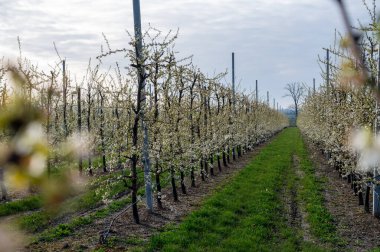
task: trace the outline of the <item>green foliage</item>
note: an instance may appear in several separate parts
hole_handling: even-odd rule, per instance
[[[99,205],[101,200],[102,200],[102,195],[98,194],[93,190],[89,190],[84,193],[84,194],[80,196],[72,202],[72,208],[74,211],[78,211],[82,210],[95,208],[95,207]]]
[[[46,213],[42,212],[38,211],[40,212],[35,212],[24,216],[19,219],[18,222],[19,226],[23,229],[29,232],[35,232],[42,229],[48,225],[49,223],[49,217]]]
[[[4,204],[0,204],[0,217],[2,216],[6,216],[14,214],[21,212],[33,210],[38,209],[42,206],[42,201],[40,196],[34,195],[33,196],[29,196],[19,200],[8,202],[2,203]]]
[[[46,231],[43,233],[44,235],[40,237],[39,241],[51,241],[68,236],[72,234],[74,230],[74,225],[70,224],[59,224],[58,226],[52,229],[47,232]]]

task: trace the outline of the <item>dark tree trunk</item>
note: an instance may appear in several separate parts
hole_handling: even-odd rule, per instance
[[[208,162],[206,157],[204,160],[204,166],[205,176],[208,177],[209,171],[209,167]]]
[[[223,164],[226,168],[228,166],[227,163],[227,159],[225,151],[223,151],[222,156],[223,162]]]
[[[132,184],[132,202],[133,206],[132,207],[133,217],[136,224],[138,224],[140,223],[138,210],[137,203],[137,193],[138,189],[137,180],[137,155],[134,154],[132,158],[132,176],[131,180]]]
[[[369,201],[370,197],[369,196],[370,192],[370,188],[367,184],[366,188],[365,197],[364,208],[367,213],[371,212],[370,211],[369,205]]]
[[[196,186],[195,181],[195,175],[194,168],[192,165],[191,170],[191,175],[190,173],[191,179],[191,187],[195,187]]]
[[[205,177],[203,163],[203,159],[201,159],[200,162],[200,167],[201,177],[202,181],[205,181]]]
[[[220,159],[220,155],[218,152],[217,157],[218,168],[219,172],[222,172],[221,163]]]
[[[3,168],[0,168],[0,186],[2,195],[1,200],[7,200],[8,198],[7,192],[4,182],[4,172]]]
[[[351,185],[352,181],[352,174],[350,173],[347,177],[347,183],[350,183]]]
[[[87,97],[88,106],[87,111],[87,129],[89,135],[91,132],[91,88],[89,87],[88,86]],[[93,176],[92,163],[92,159],[90,154],[88,158],[89,175],[92,176]]]
[[[132,207],[133,217],[136,224],[140,224],[139,217],[137,203],[137,193],[138,189],[137,178],[137,168],[138,154],[134,153],[131,158],[131,170],[132,176],[131,180],[132,184],[131,188],[132,190],[132,202],[133,206]],[[137,148],[138,140],[138,132],[139,118],[139,114],[137,113],[136,112],[132,131],[132,139],[133,147]]]
[[[178,201],[178,196],[175,180],[175,172],[173,167],[170,168],[171,177],[171,181],[173,196],[174,201]]]
[[[118,143],[117,156],[118,161],[117,166],[118,169],[121,169],[122,167],[121,153],[122,149],[122,145],[119,141]],[[119,112],[118,106],[116,106],[115,113],[115,114],[117,121],[116,130],[117,128],[117,133],[119,133],[121,129],[120,117]]]
[[[105,143],[104,128],[105,124],[104,113],[103,108],[104,110],[104,98],[102,94],[100,93],[99,92],[100,96],[100,136],[101,140],[102,158],[102,162],[103,172],[107,173],[106,156]]]
[[[157,162],[155,165],[155,177],[157,193],[156,200],[157,198],[157,204],[158,208],[162,209],[163,208],[162,203],[161,197],[162,199],[162,197],[160,177],[160,172],[159,167]]]
[[[359,205],[364,205],[363,194],[361,190],[361,187],[357,188],[359,189],[358,195]]]
[[[181,169],[180,173],[181,183],[181,189],[183,194],[187,194],[185,183],[184,178],[185,180],[185,175],[183,171]]]
[[[213,156],[211,153],[210,158],[210,165],[211,163],[210,168],[210,175],[212,176],[216,175],[214,173],[214,168],[213,164],[214,164]]]
[[[51,72],[52,76],[51,79],[51,83],[50,87],[47,92],[47,112],[46,129],[47,141],[49,145],[50,127],[51,107],[51,102],[52,94],[53,90],[54,76],[53,72]],[[51,168],[50,157],[48,154],[47,159],[47,174],[49,178],[51,174]]]

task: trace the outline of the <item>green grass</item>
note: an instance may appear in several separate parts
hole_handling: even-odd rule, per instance
[[[29,232],[34,232],[41,231],[49,226],[50,222],[65,215],[93,209],[102,205],[102,194],[107,191],[110,198],[117,194],[126,190],[123,180],[115,180],[115,177],[120,175],[120,172],[119,172],[96,178],[94,181],[83,194],[69,200],[63,204],[63,209],[59,215],[54,217],[50,215],[44,210],[24,215],[18,218],[17,222],[22,229]],[[108,205],[105,209],[118,207],[121,208],[120,203],[125,201],[115,201]],[[36,196],[34,200],[38,200],[39,205],[35,204],[36,206],[34,209],[40,208],[42,203],[40,196]],[[104,214],[108,210],[101,209],[99,215],[107,216],[110,213]],[[114,181],[106,188],[107,180]],[[97,193],[94,189],[101,187],[102,189]],[[25,208],[20,211],[30,210]],[[24,203],[24,199],[19,201]],[[75,227],[81,226],[76,224]],[[82,226],[86,224],[83,222]],[[13,202],[17,204],[17,201]]]
[[[290,188],[295,185],[296,179],[294,174],[290,175],[293,153],[300,155],[302,168],[307,170],[310,164],[297,128],[290,128],[285,130],[271,143],[263,149],[249,165],[232,179],[230,183],[219,189],[209,198],[205,201],[200,209],[192,213],[178,226],[170,226],[165,230],[153,236],[149,245],[146,249],[150,251],[297,251],[301,250],[308,251],[326,251],[323,247],[302,241],[301,231],[287,225],[284,213],[284,206],[281,200],[281,188],[285,185]],[[319,184],[312,175],[313,170],[309,169],[310,173],[304,178],[304,197],[306,193],[312,197],[306,202],[312,229],[317,238],[329,242],[336,241],[331,217],[323,206]]]
[[[194,212],[179,226],[171,230],[160,233],[152,238],[149,250],[176,251],[269,251],[273,246],[273,235],[279,227],[278,223],[281,218],[281,202],[276,195],[283,182],[283,175],[290,165],[291,160],[290,155],[291,151],[286,148],[289,142],[291,131],[285,131],[262,151],[253,161],[228,184],[224,188],[220,189],[203,204],[202,208]]]
[[[38,212],[34,212],[21,217],[17,221],[17,222],[22,229],[27,231],[30,232],[36,232],[49,225],[49,219],[50,219],[49,215],[43,212],[39,211]]]
[[[79,228],[92,223],[96,220],[106,217],[120,210],[127,205],[131,203],[131,199],[129,198],[125,198],[115,201],[111,202],[110,204],[105,207],[85,216],[77,217],[68,222],[46,230],[41,233],[36,239],[36,241],[45,241],[50,242],[48,241],[58,240],[69,235],[73,235],[75,231]]]
[[[307,220],[309,224],[313,235],[323,242],[333,243],[338,246],[342,246],[346,243],[337,236],[336,227],[333,223],[333,218],[324,205],[324,195],[323,197],[324,183],[323,178],[317,178],[315,175],[315,171],[312,163],[308,157],[308,153],[299,133],[295,142],[296,153],[300,160],[300,168],[305,174],[302,180],[301,178],[300,198],[305,204],[305,209],[307,213]]]
[[[0,217],[15,214],[26,211],[29,211],[41,208],[42,204],[42,201],[40,196],[36,195],[32,195],[19,200],[18,200],[7,202],[0,204]]]

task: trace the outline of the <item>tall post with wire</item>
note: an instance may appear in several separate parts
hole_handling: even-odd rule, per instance
[[[326,81],[327,89],[329,92],[330,88],[330,50],[328,49],[326,49],[326,63],[327,61],[326,66]]]
[[[256,80],[255,92],[256,98],[256,103],[258,103],[258,80]]]
[[[380,175],[378,169],[380,167],[375,167],[373,173],[374,171],[374,176],[373,193],[373,215],[376,217],[380,217],[380,202],[379,198],[380,194],[380,187],[377,183],[380,179]],[[375,109],[376,113],[374,134],[375,132],[375,138],[379,137],[380,129],[380,112],[379,103],[377,99],[376,101],[376,107]],[[378,92],[380,89],[380,44],[379,46],[377,68],[378,74],[377,72],[376,86]]]
[[[236,105],[235,88],[235,55],[233,51],[232,54],[232,101],[234,117],[235,117],[236,113]],[[233,143],[232,148],[232,152],[233,160],[236,160],[235,143]],[[233,121],[232,124],[233,126]]]
[[[147,208],[149,212],[153,211],[152,189],[151,182],[150,169],[149,148],[149,144],[148,131],[146,123],[144,119],[144,110],[146,102],[146,94],[145,71],[144,67],[142,63],[143,59],[142,50],[142,38],[141,23],[140,0],[133,0],[134,27],[136,44],[136,56],[138,64],[138,76],[139,88],[142,92],[141,97],[141,109],[140,113],[143,132],[143,146],[142,153],[144,169],[145,190],[146,202]]]
[[[234,113],[236,112],[235,109],[236,104],[235,95],[235,56],[233,51],[232,53],[232,91],[233,107]]]

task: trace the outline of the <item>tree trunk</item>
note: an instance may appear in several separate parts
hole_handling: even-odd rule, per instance
[[[214,164],[213,156],[211,153],[210,158],[210,175],[212,176],[216,175],[214,173],[214,168],[213,164]]]
[[[195,181],[195,176],[194,167],[192,164],[191,171],[191,175],[190,173],[191,181],[191,187],[195,187],[196,186]]]
[[[181,189],[183,194],[187,194],[185,183],[184,178],[185,180],[185,175],[183,170],[180,171],[181,185]]]
[[[49,146],[50,127],[51,111],[51,102],[52,94],[53,90],[54,76],[53,72],[51,72],[52,76],[51,79],[51,83],[50,87],[47,92],[47,109],[46,126],[46,130],[47,142]],[[49,178],[51,174],[51,166],[50,161],[50,157],[48,154],[47,159],[47,174]]]
[[[91,132],[91,89],[89,85],[87,93],[87,100],[88,104],[87,111],[87,131],[89,135]],[[89,175],[92,176],[93,176],[92,163],[91,152],[90,155],[88,157],[88,161]]]
[[[116,126],[118,138],[117,141],[118,141],[117,146],[117,158],[118,160],[117,165],[117,169],[121,169],[122,167],[121,153],[122,149],[122,145],[119,141],[119,135],[121,128],[120,117],[119,113],[118,104],[115,109],[115,115],[117,120],[117,124]]]
[[[137,178],[137,166],[138,156],[135,151],[132,155],[131,160],[131,173],[132,180],[131,178],[132,186],[131,185],[132,193],[132,202],[133,206],[132,207],[133,217],[136,224],[140,224],[139,217],[137,203],[137,193],[138,189]],[[133,147],[137,149],[138,139],[139,114],[137,113],[136,112],[132,131],[132,141]]]
[[[175,180],[175,174],[174,167],[172,167],[170,168],[171,180],[172,190],[173,194],[173,198],[175,202],[178,201],[178,196]]]
[[[0,184],[2,195],[1,200],[7,200],[8,198],[7,192],[4,182],[4,172],[3,168],[0,168]]]
[[[222,172],[221,164],[220,159],[220,155],[218,152],[217,156],[218,168],[219,172]]]
[[[201,159],[200,162],[200,167],[201,177],[202,181],[205,181],[205,177],[203,163],[203,159]]]
[[[140,223],[139,218],[139,216],[137,204],[137,193],[138,189],[137,180],[137,156],[135,153],[132,158],[132,176],[131,180],[132,184],[132,202],[133,206],[132,207],[133,217],[136,224],[138,224]]]
[[[227,159],[225,151],[222,152],[223,165],[226,167],[228,166],[227,163]]]
[[[231,163],[230,156],[230,149],[228,146],[227,155],[227,161],[229,165]]]
[[[99,92],[100,96],[100,132],[101,142],[102,158],[102,162],[103,172],[105,173],[107,172],[106,157],[105,141],[104,130],[105,123],[104,114],[104,110],[103,112],[104,106],[104,96],[100,93]]]
[[[370,196],[369,198],[370,194],[369,196],[370,192],[370,187],[368,185],[366,186],[365,199],[364,206],[365,212],[369,213],[370,211],[369,202]]]
[[[208,167],[209,168],[208,162],[206,157],[204,160],[204,166],[205,176],[208,177],[209,171]]]
[[[158,163],[156,161],[155,166],[155,179],[156,183],[157,197],[156,195],[157,205],[159,209],[161,209],[163,208],[162,203],[161,197],[162,197],[161,187],[160,176],[160,172]]]
[[[364,205],[363,194],[361,190],[361,186],[359,186],[358,189],[359,190],[358,195],[359,205]]]

